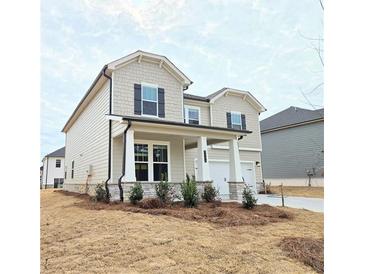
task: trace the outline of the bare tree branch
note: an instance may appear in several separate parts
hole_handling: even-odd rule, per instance
[[[322,0],[319,0],[319,2],[321,6],[322,10],[324,10],[324,8]]]

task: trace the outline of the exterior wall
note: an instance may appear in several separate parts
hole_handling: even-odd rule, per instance
[[[202,125],[211,126],[210,119],[210,108],[208,103],[206,103],[194,100],[186,99],[184,99],[184,105],[199,107],[200,109],[200,124]]]
[[[91,101],[68,131],[66,134],[66,142],[65,163],[67,175],[64,185],[65,190],[80,192],[85,190],[86,183],[95,184],[104,182],[107,178],[108,167],[108,121],[104,115],[108,113],[109,103],[109,84],[107,81]],[[74,179],[71,178],[72,161],[74,161]],[[86,172],[91,164],[92,166],[91,177]]]
[[[64,172],[65,162],[64,157],[45,157],[43,163],[44,173],[43,171],[42,182],[43,186],[45,186],[46,185],[46,181],[47,179],[47,187],[53,187],[54,185],[54,179],[57,178],[64,178]],[[60,159],[61,161],[61,166],[60,168],[56,168],[56,159]],[[48,175],[47,172],[47,164],[48,166]]]
[[[265,183],[274,186],[278,186],[282,184],[285,186],[308,186],[308,178],[292,178],[288,179],[284,178],[279,179],[265,178]],[[311,186],[314,187],[323,187],[324,185],[324,178],[322,177],[311,178]]]
[[[259,122],[259,114],[255,108],[251,104],[239,97],[232,95],[228,95],[226,96],[222,96],[216,100],[212,106],[213,126],[223,127],[227,127],[226,113],[231,111],[235,111],[240,112],[246,116],[246,128],[252,132],[239,141],[239,147],[262,149]],[[227,146],[229,144],[223,144]]]
[[[197,158],[197,150],[196,148],[194,149],[190,149],[185,151],[186,172],[190,175],[194,175],[194,159]],[[211,160],[225,160],[229,161],[229,150],[227,149],[213,149],[209,148],[208,151],[208,159]],[[246,151],[244,151],[240,150],[240,160],[243,161],[250,161],[257,162],[255,161],[261,162],[261,156],[260,152]],[[257,181],[258,185],[262,182],[262,170],[260,166],[259,167],[255,165],[254,164],[255,168],[256,178],[256,183]]]
[[[162,119],[179,122],[183,122],[183,112],[182,108],[183,102],[183,89],[182,84],[175,79],[172,75],[163,68],[159,68],[159,64],[147,62],[142,60],[141,63],[135,61],[114,71],[113,76],[113,114],[120,115],[135,116],[134,111],[134,84],[136,83],[140,84],[143,82],[157,85],[165,90],[165,118]]]
[[[315,178],[320,178],[323,172],[324,160],[324,153],[322,152],[324,149],[324,121],[275,131],[262,134],[263,149],[262,160],[263,171],[265,182],[268,182],[273,179],[292,179],[290,180],[297,179],[308,180],[306,173],[307,169],[315,168],[316,172]]]

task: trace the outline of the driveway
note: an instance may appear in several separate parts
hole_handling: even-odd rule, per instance
[[[324,210],[324,200],[319,198],[308,198],[302,197],[284,196],[284,205],[288,207],[303,209],[305,209],[317,212],[323,212]],[[282,204],[281,196],[279,195],[274,195],[258,194],[258,204],[268,204],[274,206],[281,206]]]

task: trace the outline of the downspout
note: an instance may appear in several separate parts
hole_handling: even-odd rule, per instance
[[[108,177],[106,181],[105,182],[105,188],[107,196],[107,201],[109,201],[110,193],[108,185],[109,180],[110,182],[111,176],[111,135],[112,125],[112,121],[113,120],[109,119],[109,127],[108,154]],[[104,66],[103,70],[103,74],[109,81],[110,86],[109,87],[109,115],[113,114],[112,113],[112,78],[105,73],[107,68],[109,67],[105,66]]]
[[[125,169],[126,163],[125,165],[126,159],[126,136],[127,132],[131,126],[131,121],[128,121],[128,124],[126,128],[123,133],[123,143],[124,141],[123,150],[123,160],[122,173],[118,180],[118,185],[120,192],[120,201],[123,202],[124,202],[123,192],[122,183],[122,179],[125,175]]]

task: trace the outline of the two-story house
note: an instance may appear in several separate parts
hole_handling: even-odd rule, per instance
[[[87,191],[91,193],[97,183],[103,183],[107,185],[113,199],[127,198],[129,189],[136,182],[141,182],[146,196],[154,194],[154,185],[164,178],[177,186],[184,180],[186,174],[194,175],[200,188],[205,183],[211,181],[219,188],[222,195],[237,200],[239,186],[244,181],[255,190],[262,181],[261,162],[261,140],[259,122],[259,114],[266,109],[250,92],[228,88],[224,88],[206,97],[195,96],[185,92],[193,82],[166,57],[141,51],[137,51],[104,66],[62,130],[66,135],[66,175],[64,189],[79,192]]]
[[[64,180],[64,175],[65,147],[62,147],[44,156],[42,160],[43,164],[41,168],[41,188],[59,188],[63,186]]]

